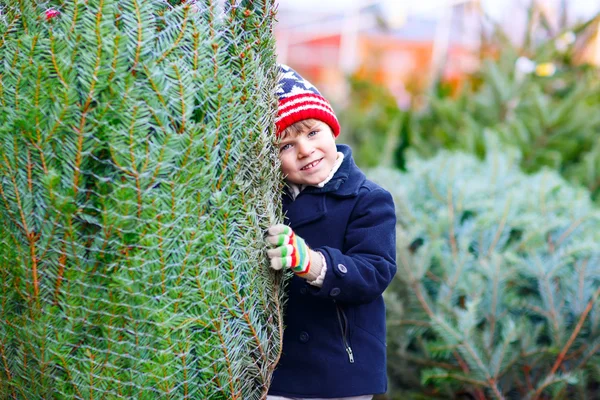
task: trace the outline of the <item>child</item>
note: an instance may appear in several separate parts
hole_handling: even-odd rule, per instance
[[[382,293],[396,273],[395,254],[395,214],[393,200],[388,192],[367,179],[353,161],[349,146],[334,144],[341,128],[329,104],[311,84],[286,65],[281,65],[282,75],[278,87],[279,107],[276,121],[281,165],[288,187],[283,196],[285,223],[269,227],[267,241],[271,247],[268,252],[272,269],[290,267],[295,274],[288,287],[289,295],[284,315],[283,354],[274,374],[267,400],[295,399],[336,399],[369,400],[375,394],[386,392],[386,360],[385,309]]]

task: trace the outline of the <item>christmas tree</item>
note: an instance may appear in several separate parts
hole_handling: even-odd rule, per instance
[[[412,107],[406,111],[400,110],[389,90],[381,85],[364,79],[358,73],[349,79],[350,92],[345,109],[340,113],[348,142],[357,146],[357,161],[364,166],[389,165],[391,157],[398,168],[406,169],[408,149],[417,150],[422,157],[433,157],[440,149],[453,149],[471,152],[481,158],[485,156],[485,133],[493,133],[505,143],[518,146],[523,154],[521,167],[532,174],[544,167],[555,168],[567,179],[588,188],[596,202],[600,203],[600,120],[596,111],[600,106],[600,85],[598,65],[594,65],[581,56],[589,36],[598,37],[599,16],[559,31],[552,29],[540,14],[540,2],[532,2],[525,36],[517,45],[511,40],[501,26],[496,26],[483,36],[480,54],[480,68],[473,73],[465,76],[459,90],[442,79],[425,94],[421,89],[412,91]],[[404,82],[411,90],[413,82]]]
[[[403,125],[404,114],[398,107],[396,100],[389,92],[387,88],[354,74],[348,78],[351,95],[347,98],[347,103],[340,113],[341,124],[344,128],[344,135],[338,139],[350,145],[353,150],[353,156],[358,165],[362,167],[371,168],[380,165],[390,167],[394,165],[394,157],[399,143],[404,143],[398,134]]]
[[[509,41],[500,29],[495,31],[488,44],[498,55],[492,59],[484,57],[481,70],[471,76],[463,89],[455,96],[430,96],[428,108],[411,113],[406,120],[409,146],[418,150],[422,156],[433,156],[440,148],[465,150],[484,157],[486,132],[495,134],[505,143],[519,147],[523,155],[521,167],[532,174],[544,167],[554,168],[569,180],[587,187],[595,200],[600,202],[600,147],[597,138],[600,131],[600,120],[596,111],[600,104],[600,85],[597,66],[580,62],[578,55],[578,45],[592,26],[597,26],[600,16],[561,32],[549,31],[543,23],[536,29],[534,22],[536,13],[532,11],[528,30],[522,45],[518,46]],[[398,161],[403,163],[403,153]],[[538,7],[534,2],[532,10]]]
[[[392,191],[398,209],[398,274],[387,292],[389,373],[394,399],[457,398],[490,399],[543,399],[598,398],[600,375],[600,210],[592,206],[588,192],[571,186],[554,171],[547,169],[530,176],[520,171],[521,156],[518,151],[502,150],[489,144],[494,135],[489,135],[484,162],[466,153],[441,152],[430,160],[410,159],[407,174],[389,170],[377,170],[371,176]]]
[[[2,0],[0,8],[0,399],[78,398],[193,399],[255,399],[264,397],[280,350],[282,279],[268,271],[263,245],[263,230],[281,217],[277,200],[281,182],[271,141],[277,72],[272,31],[275,5],[269,0],[231,2],[138,0],[36,1]]]

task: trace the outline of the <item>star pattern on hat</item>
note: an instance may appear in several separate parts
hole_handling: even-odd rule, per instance
[[[333,134],[337,137],[340,131],[339,123],[331,106],[327,100],[322,96],[316,87],[287,65],[279,64],[279,68],[278,83],[276,91],[278,98],[278,112],[275,121],[277,128],[277,135],[279,135],[291,125],[302,120],[309,119],[317,119],[325,123],[331,127]]]
[[[278,83],[277,90],[277,94],[281,97],[288,97],[304,93],[311,93],[320,95],[316,87],[307,80],[302,77],[288,66],[280,64],[282,74]]]

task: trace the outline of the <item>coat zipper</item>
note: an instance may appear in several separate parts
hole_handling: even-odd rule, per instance
[[[338,320],[340,328],[342,335],[342,339],[344,347],[348,355],[350,363],[354,363],[354,357],[352,349],[350,345],[347,337],[348,331],[348,321],[346,316],[344,312],[336,302],[336,308]],[[343,323],[342,321],[343,318]]]

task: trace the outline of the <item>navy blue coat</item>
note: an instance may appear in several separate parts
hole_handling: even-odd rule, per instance
[[[367,179],[353,161],[350,147],[338,144],[338,150],[344,154],[344,161],[332,179],[322,188],[308,187],[299,194],[294,202],[288,194],[283,195],[283,208],[287,224],[314,250],[323,253],[327,264],[327,271],[322,288],[314,287],[301,278],[294,276],[288,286],[288,299],[284,313],[283,353],[274,374],[269,394],[288,397],[315,398],[347,397],[383,393],[387,390],[386,361],[385,307],[382,294],[396,272],[395,231],[396,219],[392,197],[388,192]]]

